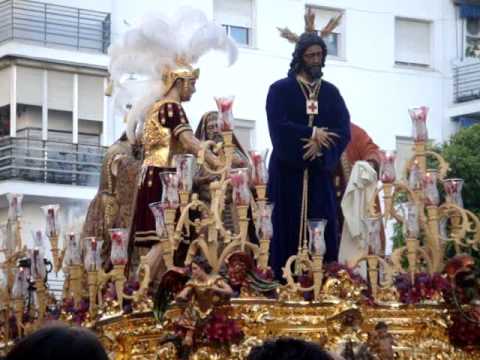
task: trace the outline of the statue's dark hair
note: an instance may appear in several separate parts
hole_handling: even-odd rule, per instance
[[[327,47],[323,39],[315,33],[303,33],[299,38],[294,51],[292,55],[292,60],[290,64],[290,68],[288,74],[289,76],[293,76],[299,73],[304,65],[303,56],[307,48],[313,45],[318,45],[322,48],[323,56],[321,67],[323,68],[325,64],[325,60],[327,55]]]
[[[210,264],[206,258],[202,255],[200,254],[196,254],[192,259],[191,264],[195,263],[197,265],[201,268],[208,274],[210,274],[212,270],[212,268]]]

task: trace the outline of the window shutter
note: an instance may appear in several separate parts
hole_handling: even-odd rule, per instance
[[[63,72],[55,71],[48,71],[48,108],[54,110],[69,111],[73,111],[73,74]]]
[[[43,91],[43,70],[39,69],[19,66],[17,66],[17,103],[31,105],[40,106],[42,105]]]
[[[0,86],[0,106],[2,106],[6,105],[10,103],[10,90],[11,84],[10,86],[11,71],[12,71],[10,67],[0,70],[0,84],[2,84],[2,86]]]
[[[98,121],[102,121],[103,117],[104,84],[104,80],[102,77],[85,75],[79,75],[78,88],[79,119]]]
[[[214,0],[214,19],[218,24],[235,26],[248,28],[252,28],[252,0]]]
[[[431,61],[430,23],[415,20],[401,19],[396,19],[395,39],[396,41],[395,49],[396,53],[396,61],[399,62],[419,64],[426,65],[430,65]]]

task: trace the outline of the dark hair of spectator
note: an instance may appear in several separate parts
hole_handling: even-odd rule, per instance
[[[375,327],[375,330],[388,330],[388,327],[386,323],[382,321],[381,321],[377,323]]]
[[[88,360],[108,360],[108,357],[102,345],[94,333],[86,329],[56,325],[43,328],[21,339],[11,350],[4,359],[7,360]]]
[[[332,360],[332,357],[324,350],[320,346],[316,344],[299,339],[289,338],[281,338],[271,341],[267,341],[260,345],[252,348],[246,360],[272,360],[270,359],[279,360]]]

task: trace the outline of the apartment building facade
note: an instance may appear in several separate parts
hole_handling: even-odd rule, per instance
[[[363,127],[383,149],[399,148],[404,159],[409,153],[411,126],[407,111],[412,106],[425,105],[430,107],[429,132],[433,141],[444,141],[461,126],[468,126],[480,120],[480,3],[475,0],[143,0],[132,2],[117,0],[49,0],[42,3],[24,0],[8,0],[0,4],[0,78],[3,85],[0,89],[0,121],[4,142],[38,142],[36,148],[60,139],[68,139],[68,151],[57,151],[66,157],[62,174],[53,172],[57,158],[48,150],[47,163],[40,166],[53,171],[41,171],[33,178],[19,178],[18,174],[32,166],[15,159],[18,170],[0,179],[0,195],[12,191],[23,192],[32,203],[65,202],[66,207],[73,198],[85,203],[95,192],[93,169],[83,162],[82,154],[102,153],[101,146],[109,145],[124,129],[123,119],[113,113],[113,100],[103,95],[107,74],[108,57],[106,53],[108,45],[145,14],[171,13],[183,5],[200,8],[238,42],[240,49],[238,62],[228,69],[221,54],[208,54],[200,60],[201,74],[194,97],[185,107],[194,127],[204,112],[215,108],[213,95],[235,94],[236,133],[246,148],[271,148],[265,111],[265,98],[270,84],[287,74],[294,46],[281,38],[277,28],[287,26],[294,32],[302,33],[304,10],[310,6],[317,15],[316,26],[319,30],[333,15],[344,14],[340,26],[326,39],[329,52],[325,70],[325,79],[334,83],[341,90],[351,114],[352,121]],[[37,158],[45,159],[45,150],[39,150]],[[97,171],[101,155],[94,160]],[[70,179],[65,183],[60,182],[63,175]],[[97,150],[86,151],[82,147],[92,147]],[[4,210],[6,204],[2,195],[1,205]]]
[[[97,189],[101,162],[106,145],[110,142],[107,125],[107,101],[104,95],[108,63],[107,50],[110,43],[110,16],[108,12],[62,5],[54,2],[41,2],[18,0],[7,0],[0,3],[0,91],[0,219],[6,220],[7,203],[5,193],[23,193],[24,225],[23,238],[30,242],[31,230],[42,229],[44,222],[40,206],[51,203],[59,203],[63,208],[84,211]]]

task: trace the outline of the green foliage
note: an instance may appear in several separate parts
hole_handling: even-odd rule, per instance
[[[480,124],[478,124],[461,130],[457,133],[446,143],[440,146],[440,153],[450,165],[449,177],[456,177],[464,179],[463,196],[465,208],[477,214],[480,214]]]
[[[391,237],[391,239],[393,243],[393,249],[397,249],[397,248],[405,246],[405,238],[403,233],[402,224],[396,221],[393,225],[393,234]]]

